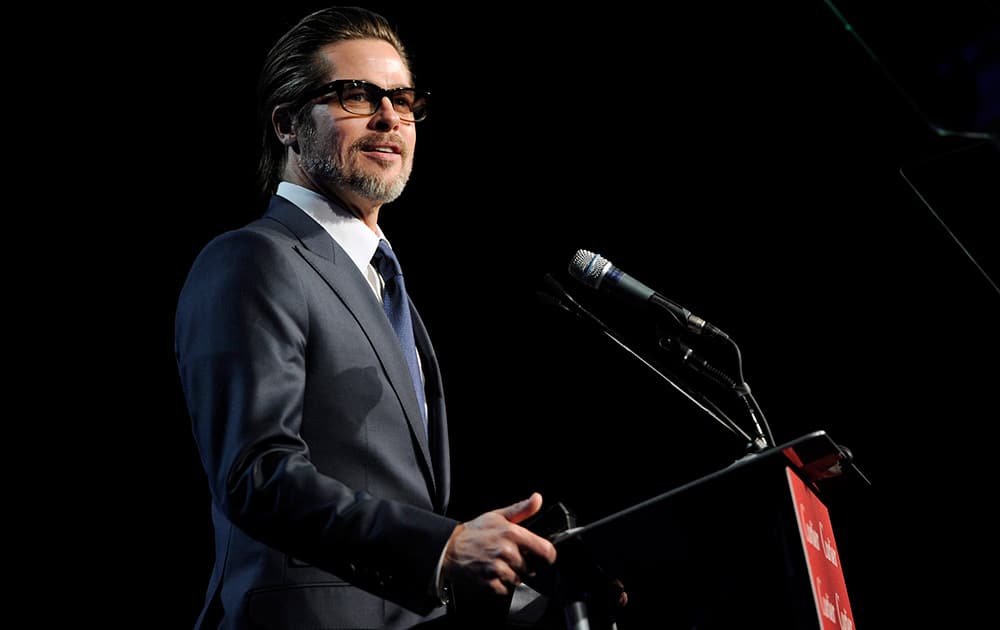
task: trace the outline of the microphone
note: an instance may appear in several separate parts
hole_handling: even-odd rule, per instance
[[[614,266],[608,259],[587,250],[579,249],[569,263],[569,274],[583,284],[592,288],[605,291],[625,299],[655,305],[668,311],[691,331],[699,334],[706,333],[729,340],[729,336],[718,328],[692,313],[687,309],[673,302]]]

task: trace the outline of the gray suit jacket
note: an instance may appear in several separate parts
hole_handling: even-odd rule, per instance
[[[430,589],[437,561],[457,521],[445,517],[450,487],[446,415],[437,360],[423,323],[411,303],[417,343],[425,373],[430,435],[426,435],[405,360],[393,331],[367,281],[339,245],[313,220],[285,199],[274,197],[264,218],[213,239],[197,257],[179,297],[175,333],[176,359],[197,445],[211,490],[216,559],[198,627],[243,629],[404,628],[444,613]]]

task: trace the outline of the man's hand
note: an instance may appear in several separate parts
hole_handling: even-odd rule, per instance
[[[536,492],[527,499],[504,508],[485,513],[472,520],[457,526],[450,538],[445,551],[442,569],[444,579],[453,583],[462,582],[480,589],[487,589],[500,596],[510,595],[524,579],[534,574],[533,564],[540,560],[551,565],[556,561],[556,551],[552,543],[517,524],[540,511],[543,496]]]

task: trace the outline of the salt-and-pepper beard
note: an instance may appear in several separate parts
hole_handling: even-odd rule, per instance
[[[392,202],[401,195],[407,183],[412,170],[412,162],[407,162],[404,155],[403,167],[398,176],[389,181],[377,174],[370,174],[356,169],[348,170],[340,159],[338,154],[332,155],[325,153],[321,155],[313,149],[318,145],[314,126],[306,124],[300,131],[300,143],[301,151],[298,158],[301,168],[317,181],[335,188],[344,188],[374,203],[382,204]],[[358,140],[350,147],[349,154],[352,157],[374,141],[370,137]]]

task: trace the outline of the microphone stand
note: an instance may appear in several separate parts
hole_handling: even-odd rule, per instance
[[[759,405],[753,396],[749,385],[742,376],[742,357],[738,345],[725,333],[718,335],[731,345],[736,353],[739,376],[738,382],[696,354],[693,349],[678,338],[663,336],[658,341],[658,347],[678,353],[683,363],[695,371],[704,375],[719,385],[734,392],[744,405],[755,429],[755,435],[748,444],[748,452],[759,452],[775,444],[770,428]]]
[[[539,299],[576,317],[595,327],[598,331],[626,351],[683,395],[709,416],[729,431],[753,444],[757,442],[711,401],[701,394],[681,385],[663,372],[626,344],[616,332],[580,304],[549,274],[545,274],[544,281],[552,293],[537,292]]]

